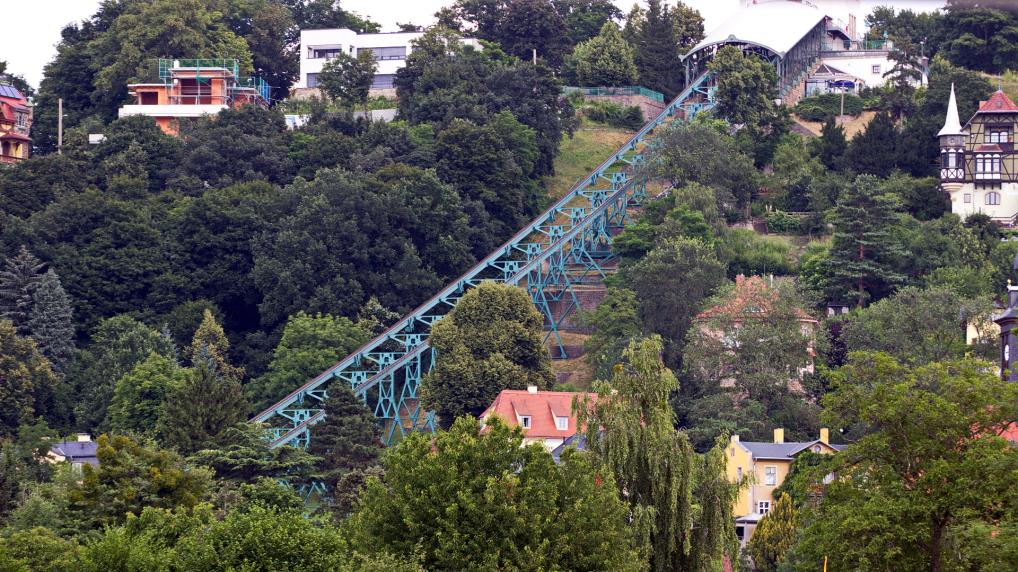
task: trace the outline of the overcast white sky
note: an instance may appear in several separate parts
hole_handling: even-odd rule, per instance
[[[8,72],[22,75],[33,85],[37,87],[42,77],[42,67],[54,57],[61,30],[66,24],[88,18],[96,9],[100,0],[33,0],[23,5],[22,11],[26,16],[0,34],[0,59],[8,61]],[[395,30],[397,21],[426,25],[433,21],[433,14],[442,6],[451,4],[454,0],[341,0],[341,6],[380,23],[385,31]],[[707,31],[722,22],[737,4],[739,0],[683,0],[686,4],[697,8],[705,17]],[[884,5],[921,10],[931,10],[943,5],[944,0],[862,0],[867,13],[873,6]],[[626,12],[636,0],[613,0]]]

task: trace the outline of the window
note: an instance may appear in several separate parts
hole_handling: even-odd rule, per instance
[[[158,94],[154,92],[139,92],[139,105],[154,105],[158,104]]]
[[[758,501],[758,514],[764,515],[768,513],[770,509],[770,505],[771,505],[770,501]]]
[[[17,126],[23,128],[26,126],[27,114],[23,113],[16,113],[16,122]]]
[[[308,47],[309,52],[308,59],[332,59],[338,54],[342,52],[342,48],[318,48]]]
[[[370,89],[390,89],[394,87],[394,82],[395,74],[376,74],[373,79]]]
[[[310,88],[314,87],[318,87],[318,73],[308,73],[307,78],[306,85]]]
[[[999,154],[977,154],[975,161],[975,172],[978,178],[979,175],[990,175],[994,177],[982,177],[985,178],[998,178],[1001,170],[1001,158]]]
[[[737,538],[740,542],[744,540],[745,533],[744,530],[745,530],[743,526],[736,526],[735,529],[736,534]]]
[[[520,416],[520,423],[521,427],[526,428],[530,428],[531,426],[531,417],[529,416]]]
[[[742,467],[738,467],[737,470],[737,480],[741,481],[743,477],[743,472]]]
[[[766,466],[765,469],[765,485],[770,486],[776,486],[776,479],[777,471],[775,466]]]
[[[881,72],[881,66],[878,64],[874,65],[872,65],[871,69],[871,73],[874,74],[880,74]]]
[[[735,456],[736,451],[735,447],[730,447],[730,456],[733,457]]]
[[[556,417],[556,426],[558,430],[568,430],[568,417]]]
[[[1006,143],[1010,142],[1010,133],[1009,129],[1003,128],[990,128],[985,132],[984,141],[988,143]]]
[[[812,448],[812,452],[816,453],[820,453],[822,449],[820,445],[814,445]]]
[[[943,154],[943,168],[954,169],[959,167],[959,154],[955,152],[951,151]]]
[[[968,193],[965,193],[964,196],[963,201],[964,199],[964,203],[971,203],[972,201],[972,195]]]
[[[358,55],[362,52],[371,52],[376,61],[389,60],[402,60],[406,59],[406,46],[397,46],[395,47],[381,47],[359,48],[357,51]]]
[[[985,195],[985,205],[1000,205],[1000,193],[996,192],[990,192]]]

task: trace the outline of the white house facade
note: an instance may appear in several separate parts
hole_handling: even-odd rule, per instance
[[[351,29],[340,29],[310,29],[301,31],[300,66],[300,75],[294,87],[297,95],[308,94],[310,90],[318,87],[318,75],[325,64],[339,53],[344,53],[355,57],[365,49],[373,53],[378,65],[371,88],[373,94],[387,94],[394,91],[395,73],[405,65],[407,56],[413,51],[412,42],[423,36],[423,32],[407,32],[359,34]],[[479,46],[478,40],[465,38],[460,41],[466,45]]]

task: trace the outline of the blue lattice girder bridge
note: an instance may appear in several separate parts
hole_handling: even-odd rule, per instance
[[[568,316],[583,307],[577,290],[601,281],[615,258],[611,251],[612,238],[629,220],[629,209],[639,205],[646,197],[646,181],[639,170],[657,127],[674,120],[685,120],[713,107],[713,89],[709,72],[697,78],[657,116],[558,201],[476,265],[380,335],[250,420],[268,425],[274,447],[285,445],[306,447],[311,437],[310,427],[325,417],[321,406],[332,383],[347,383],[385,425],[384,439],[388,445],[400,439],[407,431],[436,429],[434,412],[423,411],[417,396],[420,383],[435,362],[435,352],[427,342],[432,325],[448,313],[464,293],[487,279],[523,287],[545,319],[546,340],[555,358],[567,357],[559,330]]]

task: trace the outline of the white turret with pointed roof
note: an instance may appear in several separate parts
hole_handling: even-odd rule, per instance
[[[947,112],[944,125],[938,134],[938,137],[953,135],[964,135],[960,122],[955,93],[954,84],[952,83]]]

